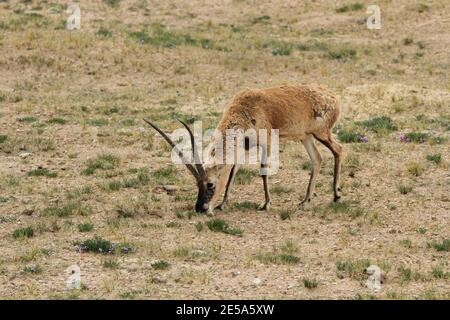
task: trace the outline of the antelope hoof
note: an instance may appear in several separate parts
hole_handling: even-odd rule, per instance
[[[299,207],[299,208],[303,210],[305,207],[305,203],[309,203],[310,202],[310,198],[306,198],[300,202]]]
[[[223,203],[221,204],[216,207],[215,206],[215,210],[222,211],[224,211],[225,204]]]
[[[266,202],[258,208],[258,211],[269,211],[270,209],[270,202]]]
[[[338,202],[341,197],[340,195],[335,195],[333,200],[334,202]]]

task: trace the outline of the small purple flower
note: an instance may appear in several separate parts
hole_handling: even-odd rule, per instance
[[[400,137],[400,142],[404,142],[405,143],[409,142],[409,141],[408,137],[404,134],[401,134]]]
[[[358,141],[363,143],[367,143],[369,140],[367,136],[362,135],[358,135]]]

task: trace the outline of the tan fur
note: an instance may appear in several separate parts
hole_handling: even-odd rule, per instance
[[[252,129],[278,129],[280,137],[302,142],[307,150],[313,163],[313,168],[307,193],[303,202],[309,201],[314,188],[314,180],[320,168],[321,157],[314,144],[314,137],[330,149],[335,157],[334,194],[335,201],[339,200],[338,188],[341,154],[342,147],[336,141],[332,135],[331,130],[339,117],[340,109],[336,96],[328,90],[319,86],[303,85],[294,85],[290,86],[282,86],[263,89],[251,89],[245,90],[236,95],[226,109],[217,127],[219,131],[223,133],[228,129],[241,129],[245,130]],[[206,169],[208,179],[217,184],[216,196],[223,191],[222,187],[230,177],[231,166],[223,166],[219,168],[213,166]],[[268,209],[270,201],[267,184],[267,177],[263,176],[266,198],[264,209]],[[222,204],[226,202],[229,189],[226,192],[225,198]]]

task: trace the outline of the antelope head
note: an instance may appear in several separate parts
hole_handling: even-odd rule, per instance
[[[193,157],[194,161],[194,165],[187,161],[182,151],[180,151],[170,137],[154,124],[150,121],[143,119],[147,123],[160,134],[173,149],[183,161],[183,162],[194,177],[198,189],[198,193],[195,208],[195,212],[205,212],[212,213],[214,208],[212,204],[222,192],[225,186],[224,179],[222,179],[227,171],[229,165],[212,163],[206,166],[201,162],[198,154],[194,136],[192,130],[184,121],[177,119],[186,129],[189,133]],[[214,160],[214,148],[211,155]]]

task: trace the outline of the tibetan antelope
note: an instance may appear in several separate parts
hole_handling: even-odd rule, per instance
[[[322,158],[315,144],[315,139],[327,147],[334,155],[334,175],[333,182],[334,202],[339,200],[339,183],[342,154],[342,147],[333,136],[331,130],[338,118],[340,112],[340,108],[336,97],[333,93],[322,87],[305,85],[294,85],[259,89],[245,90],[236,95],[226,109],[217,127],[218,132],[225,134],[227,129],[253,130],[266,129],[268,133],[273,129],[278,129],[279,137],[302,142],[312,162],[312,169],[305,197],[300,203],[300,206],[309,201],[314,190],[315,180],[319,172]],[[215,151],[213,147],[210,154],[214,160],[209,164],[204,165],[200,162],[192,164],[184,163],[197,181],[198,195],[195,207],[195,211],[212,213],[214,209],[222,209],[226,203],[236,174],[239,168],[239,164],[227,164],[222,161],[214,161]],[[270,206],[270,195],[267,174],[262,174],[265,200],[260,210],[268,210]],[[198,160],[194,136],[190,128],[185,122],[179,120],[189,133],[194,158]],[[150,121],[144,120],[152,127],[174,148],[175,144],[165,133]],[[245,141],[246,149],[253,147],[261,147],[260,140],[254,141]],[[260,162],[262,169],[270,164],[270,160]],[[222,194],[225,189],[222,201],[215,207]],[[182,152],[178,150],[178,156],[183,157]],[[266,150],[270,150],[270,145],[264,146]],[[267,139],[268,145],[271,139]]]

